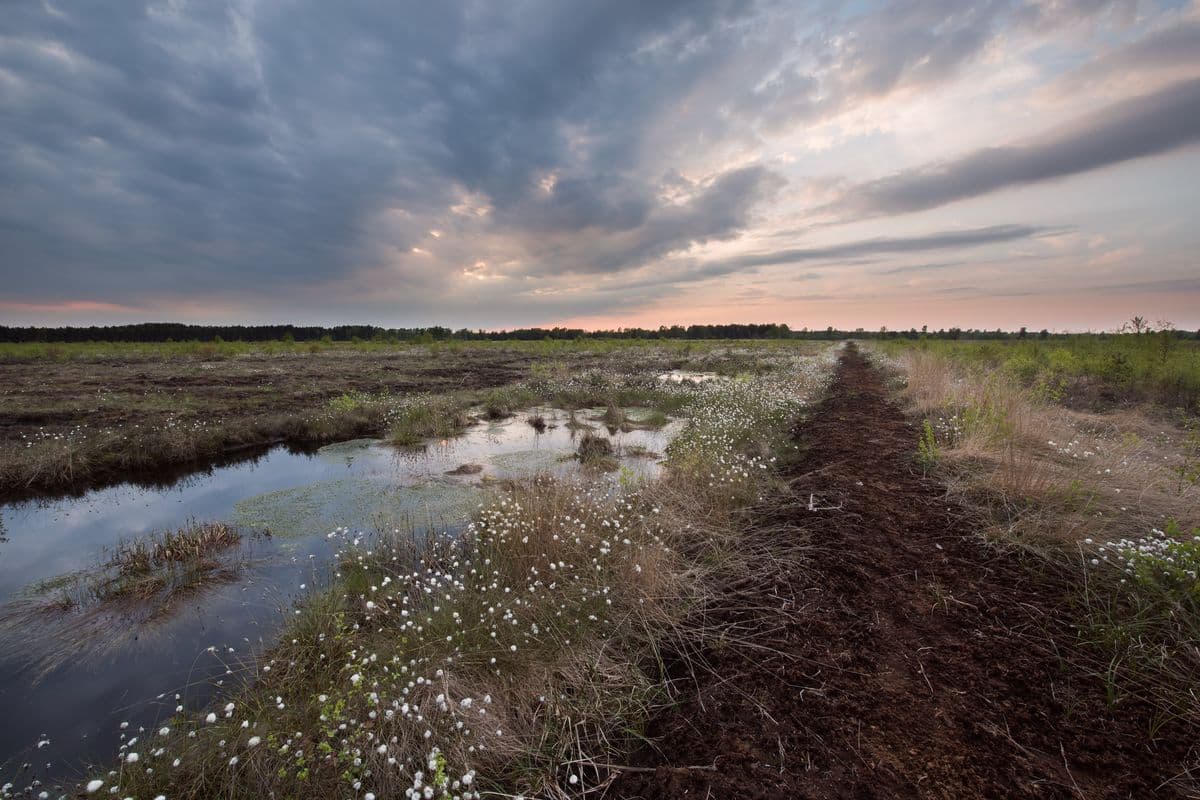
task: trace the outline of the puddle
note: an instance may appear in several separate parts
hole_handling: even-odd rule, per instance
[[[214,682],[226,677],[226,662],[239,662],[270,646],[302,583],[312,588],[323,584],[336,543],[326,535],[339,526],[369,531],[383,528],[452,529],[467,518],[496,482],[544,473],[564,476],[580,469],[571,456],[584,429],[570,426],[567,413],[543,407],[501,421],[476,423],[461,436],[403,449],[372,439],[341,442],[307,455],[277,448],[258,458],[193,475],[168,488],[144,488],[129,484],[93,491],[79,498],[0,505],[0,604],[11,609],[33,585],[52,586],[63,576],[92,568],[120,542],[159,530],[180,528],[189,520],[221,520],[271,536],[255,536],[246,569],[237,580],[209,586],[174,606],[169,617],[127,632],[118,648],[91,647],[87,641],[49,642],[48,626],[33,625],[0,632],[0,703],[6,722],[0,729],[0,778],[6,779],[22,761],[71,765],[111,758],[120,722],[128,721],[134,730],[172,715],[178,702],[195,709],[210,700]],[[662,469],[656,458],[683,425],[675,420],[660,430],[609,430],[598,420],[603,408],[577,412],[576,420],[609,437],[621,456],[619,472],[595,476],[614,483],[633,474],[651,478]],[[61,664],[39,677],[38,658],[58,646]],[[547,424],[541,433],[528,423],[529,415],[540,415]],[[42,737],[52,743],[35,753],[29,750]]]

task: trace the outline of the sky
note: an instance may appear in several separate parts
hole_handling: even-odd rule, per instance
[[[6,0],[0,19],[0,324],[115,324],[144,321],[345,323],[490,328],[555,324],[598,328],[732,322],[781,322],[802,327],[1113,329],[1134,314],[1200,329],[1200,1],[944,0],[774,2],[770,0],[549,0],[402,2],[395,0],[182,0],[106,3]]]

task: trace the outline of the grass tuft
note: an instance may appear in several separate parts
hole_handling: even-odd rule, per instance
[[[456,435],[466,428],[470,420],[462,403],[454,398],[439,396],[416,396],[407,399],[393,408],[387,415],[389,440],[398,445],[415,445],[432,438],[444,438]]]

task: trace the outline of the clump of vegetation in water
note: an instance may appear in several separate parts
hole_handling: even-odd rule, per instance
[[[244,540],[235,528],[220,522],[192,522],[178,530],[156,532],[145,537],[124,542],[93,568],[45,580],[28,588],[23,596],[0,608],[0,632],[38,631],[33,640],[23,636],[23,656],[43,673],[85,653],[100,654],[116,649],[144,632],[144,626],[165,619],[181,599],[192,596],[210,586],[227,583],[239,577],[245,565],[244,559],[227,557]]]
[[[529,406],[537,402],[538,395],[525,385],[519,384],[490,390],[484,393],[481,402],[484,418],[491,420],[505,419],[513,415],[516,411]]]
[[[110,565],[116,566],[122,574],[143,574],[174,564],[200,559],[215,551],[222,550],[237,544],[241,541],[241,534],[227,524],[219,522],[198,523],[194,522],[176,531],[165,531],[146,538],[133,540],[120,545],[110,561]]]
[[[614,449],[611,442],[608,438],[588,432],[581,437],[577,449],[577,458],[583,465],[608,471],[616,468],[617,464],[614,454]]]
[[[422,395],[408,398],[391,409],[387,414],[388,436],[393,443],[401,445],[415,445],[431,438],[443,438],[457,435],[471,422],[462,403],[451,397]]]
[[[608,403],[605,411],[601,418],[604,423],[610,427],[620,427],[625,423],[626,417],[622,410],[618,407],[614,401],[610,400]]]
[[[635,419],[631,420],[638,428],[655,429],[659,429],[666,426],[670,420],[668,416],[660,410],[656,409],[651,409],[648,413],[639,416]]]
[[[167,603],[174,595],[195,589],[209,574],[221,570],[223,566],[214,556],[235,546],[243,540],[241,534],[231,526],[220,522],[192,522],[179,530],[157,532],[145,537],[121,542],[112,553],[82,584],[91,602],[104,602],[127,599],[143,601],[165,594],[160,599]]]

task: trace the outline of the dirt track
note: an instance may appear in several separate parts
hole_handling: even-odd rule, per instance
[[[1067,665],[1079,656],[1061,619],[1064,591],[1054,577],[974,539],[962,511],[948,505],[938,485],[922,477],[912,460],[918,436],[889,398],[877,372],[852,348],[844,355],[828,399],[797,432],[807,451],[791,471],[792,490],[805,501],[813,494],[818,511],[796,503],[759,535],[808,538],[811,570],[789,570],[755,588],[758,607],[779,608],[778,619],[730,620],[759,631],[750,647],[730,647],[703,654],[708,667],[675,708],[654,721],[649,732],[657,744],[637,754],[607,796],[629,798],[1129,798],[1195,796],[1168,780],[1178,774],[1195,737],[1182,731],[1148,746],[1149,718],[1136,706],[1109,711],[1098,683]]]

